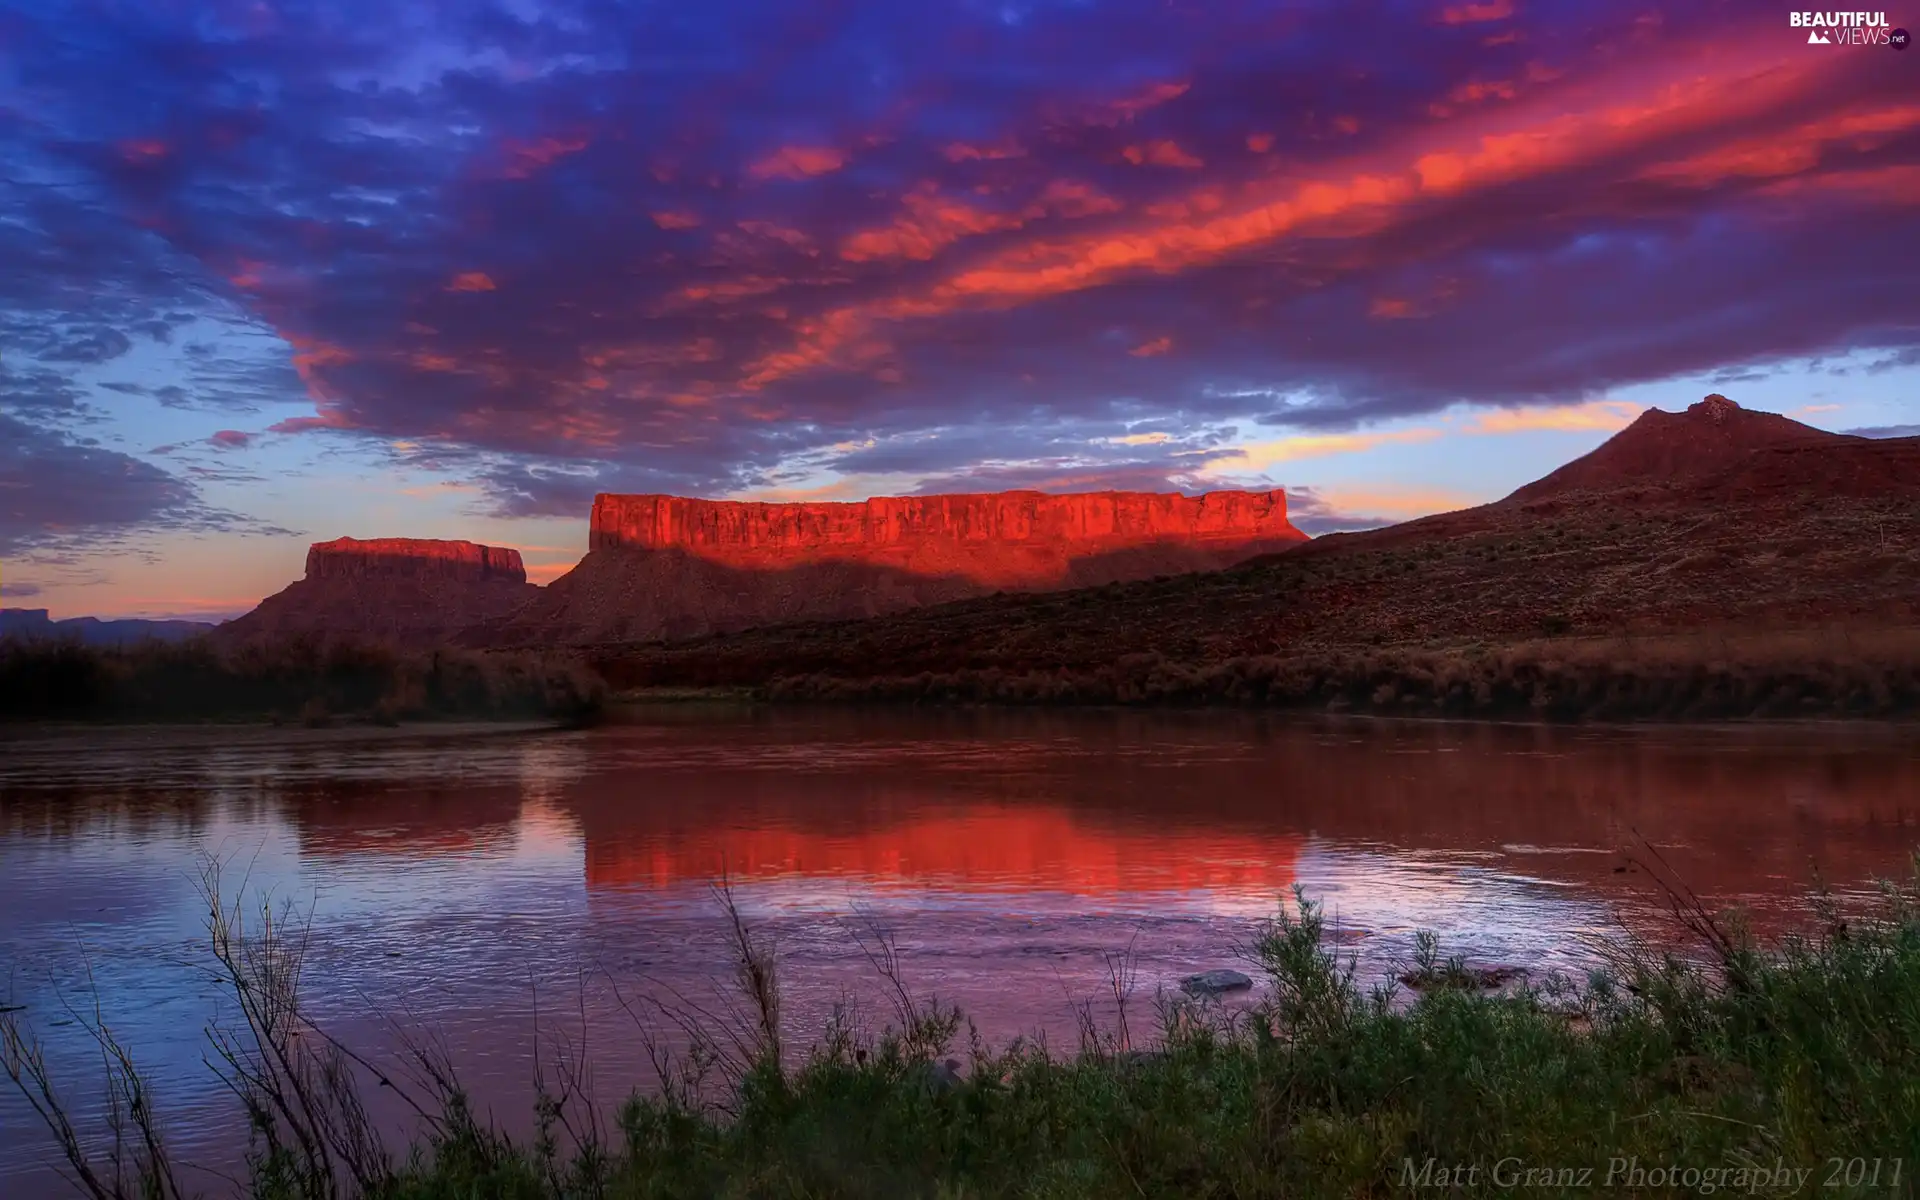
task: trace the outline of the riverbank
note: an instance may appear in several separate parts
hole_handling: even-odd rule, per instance
[[[580,722],[592,719],[604,699],[604,684],[574,656],[559,652],[488,652],[410,649],[378,643],[293,637],[269,643],[219,647],[203,639],[180,643],[151,642],[120,647],[82,645],[77,642],[0,641],[0,723],[35,722],[139,723],[230,722],[327,727],[340,724],[389,726],[431,720],[548,720]]]
[[[1205,659],[1152,650],[1096,661],[1022,669],[990,655],[951,669],[898,672],[861,640],[871,622],[839,630],[847,644],[836,654],[806,654],[804,645],[828,639],[831,626],[759,631],[699,643],[601,650],[590,659],[615,685],[622,702],[686,702],[694,700],[999,704],[1018,705],[1227,706],[1405,716],[1605,721],[1847,718],[1884,720],[1920,716],[1920,629],[1839,627],[1803,630],[1734,630],[1596,637],[1538,638],[1498,644],[1315,647],[1294,652]]]
[[[738,952],[735,1003],[718,1012],[636,997],[634,1010],[662,1073],[609,1123],[583,1103],[587,1064],[562,1058],[546,1066],[533,1139],[511,1139],[471,1109],[445,1060],[423,1050],[407,1072],[371,1065],[309,1023],[298,1000],[298,952],[271,927],[214,905],[212,958],[247,1019],[221,1068],[277,1131],[257,1143],[249,1194],[383,1197],[1038,1196],[1202,1195],[1383,1196],[1432,1185],[1470,1194],[1704,1193],[1910,1195],[1920,1135],[1920,941],[1920,892],[1889,888],[1875,912],[1843,915],[1816,897],[1809,934],[1762,949],[1682,896],[1675,909],[1691,941],[1671,949],[1623,946],[1612,969],[1578,983],[1549,977],[1491,996],[1473,986],[1482,973],[1422,942],[1418,992],[1364,994],[1314,904],[1284,908],[1253,947],[1264,978],[1253,1006],[1229,1010],[1203,998],[1134,1002],[1122,957],[1113,971],[1118,1020],[1102,1026],[1087,1018],[1078,1052],[1063,1056],[1035,1043],[990,1049],[971,1036],[964,1013],[907,992],[890,942],[871,951],[895,1004],[877,1031],[843,1010],[811,1048],[785,1044],[779,972],[768,940],[728,906]],[[338,1080],[400,1088],[422,1113],[423,1139],[403,1154],[385,1149]],[[145,1110],[153,1140],[124,1142],[120,1167],[160,1183],[91,1194],[172,1196],[163,1117]],[[32,1028],[15,1012],[0,1017],[9,1071],[37,1096]],[[80,1154],[93,1180],[112,1179],[111,1165]],[[137,1074],[138,1047],[123,1047],[122,1078]]]

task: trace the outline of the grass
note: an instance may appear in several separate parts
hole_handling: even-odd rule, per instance
[[[226,647],[203,640],[95,648],[74,642],[0,641],[0,720],[206,720],[265,719],[319,726],[341,721],[369,721],[382,724],[436,717],[547,717],[582,720],[599,708],[605,688],[575,657],[551,653],[408,650],[382,644],[292,637],[277,642]]]
[[[1910,1195],[1920,1145],[1920,887],[1887,886],[1873,911],[1849,916],[1816,896],[1813,931],[1764,948],[1690,899],[1675,898],[1689,953],[1632,945],[1581,985],[1559,978],[1492,996],[1462,982],[1412,996],[1358,987],[1354,960],[1329,948],[1321,909],[1301,895],[1280,910],[1256,944],[1267,987],[1257,1007],[1238,1015],[1188,1001],[1156,1003],[1155,1036],[1133,1044],[1126,965],[1113,967],[1119,1020],[1103,1030],[1087,1018],[1078,1053],[1062,1058],[1033,1043],[987,1048],[956,1010],[911,995],[886,938],[865,942],[892,1001],[892,1017],[875,1032],[840,1014],[810,1049],[782,1043],[781,982],[770,948],[721,891],[738,952],[737,1007],[716,1014],[669,1001],[634,1002],[660,1077],[607,1122],[580,1101],[584,1063],[549,1064],[540,1071],[535,1136],[518,1142],[478,1122],[446,1060],[410,1049],[418,1093],[315,1028],[298,1002],[303,929],[211,902],[212,960],[243,1014],[238,1030],[214,1030],[215,1063],[252,1119],[251,1195],[270,1198],[859,1197],[1389,1196],[1423,1184],[1476,1194],[1511,1194],[1522,1170],[1539,1172],[1523,1190],[1540,1194]],[[118,1097],[110,1156],[94,1161],[67,1124],[30,1030],[14,1013],[0,1018],[7,1071],[44,1116],[90,1197],[180,1196],[158,1119],[131,1057],[95,1022]],[[358,1105],[356,1086],[400,1087],[420,1113],[422,1138],[403,1154],[389,1152]],[[1470,982],[1475,972],[1423,938],[1416,971],[1428,978]],[[666,1051],[659,1030],[678,1031],[680,1051]]]
[[[773,674],[756,687],[722,683],[703,693],[693,688],[634,688],[615,695],[624,700],[750,697],[762,700],[925,704],[1227,706],[1504,719],[1588,720],[1903,717],[1920,713],[1920,629],[1832,629],[1529,639],[1497,645],[1325,647],[1195,662],[1148,650],[1093,664],[1022,669],[995,664],[907,674],[846,673],[830,668],[799,674]]]

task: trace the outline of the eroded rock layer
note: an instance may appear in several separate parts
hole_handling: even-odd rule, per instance
[[[873,499],[862,503],[788,504],[701,500],[661,495],[600,495],[594,504],[588,556],[526,608],[479,640],[639,640],[691,636],[789,621],[863,617],[1002,591],[1035,591],[1088,586],[1219,568],[1301,543],[1305,536],[1288,521],[1284,492],[1220,492],[1199,496],[1114,492],[1062,495],[1020,492]]]
[[[306,579],[389,577],[433,577],[474,582],[527,582],[520,551],[463,541],[394,538],[366,540],[344,537],[311,545],[307,556],[305,572]]]
[[[414,644],[443,640],[460,631],[507,617],[539,594],[540,588],[528,583],[519,551],[462,541],[342,538],[314,544],[308,552],[305,577],[265,600],[251,612],[219,628],[218,637],[229,642],[303,634],[385,640]]]

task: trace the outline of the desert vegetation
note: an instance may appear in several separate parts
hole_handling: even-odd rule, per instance
[[[271,720],[319,726],[341,721],[395,722],[444,717],[585,719],[599,706],[603,688],[599,680],[573,657],[557,653],[412,650],[376,642],[294,635],[271,641],[222,646],[208,640],[95,648],[74,642],[0,641],[0,720]]]
[[[1158,653],[1136,653],[1096,667],[1018,672],[991,667],[901,676],[840,677],[829,673],[776,677],[752,693],[769,699],[1006,704],[1239,705],[1403,715],[1567,720],[1716,719],[1807,717],[1897,717],[1920,713],[1920,630],[1839,630],[1746,635],[1708,634],[1524,641],[1504,646],[1330,648],[1289,655],[1244,656],[1213,663],[1184,663]]]
[[[1084,1019],[1079,1049],[1063,1056],[1038,1043],[985,1047],[960,1012],[909,990],[895,948],[882,937],[872,953],[892,1014],[877,1030],[839,1014],[807,1049],[783,1041],[782,980],[773,949],[719,891],[737,950],[736,1004],[712,1013],[665,1001],[635,1009],[659,1076],[608,1120],[582,1099],[586,1064],[562,1059],[539,1077],[533,1136],[515,1140],[478,1118],[446,1056],[411,1047],[397,1065],[374,1063],[318,1028],[299,999],[305,927],[270,908],[209,897],[210,965],[238,1016],[210,1030],[210,1063],[230,1085],[253,1130],[244,1189],[255,1197],[1206,1196],[1357,1196],[1399,1194],[1432,1167],[1455,1193],[1511,1193],[1496,1167],[1555,1171],[1525,1189],[1543,1194],[1810,1194],[1910,1194],[1920,1137],[1920,887],[1888,885],[1873,910],[1846,912],[1816,895],[1805,933],[1762,948],[1741,927],[1676,894],[1683,946],[1620,945],[1610,967],[1580,981],[1554,977],[1495,994],[1479,989],[1484,972],[1448,959],[1424,936],[1408,975],[1426,982],[1418,993],[1358,986],[1354,960],[1333,948],[1321,909],[1302,895],[1282,907],[1252,949],[1264,976],[1259,1001],[1243,1011],[1164,997],[1129,1019],[1133,983],[1123,955],[1113,958],[1113,1020]],[[168,1200],[186,1194],[167,1146],[164,1107],[104,1018],[90,1021],[109,1075],[108,1137],[92,1139],[74,1127],[31,1024],[15,1012],[0,1018],[5,1070],[48,1127],[82,1193],[99,1200]],[[368,1086],[397,1087],[419,1113],[420,1141],[393,1151],[358,1099]]]

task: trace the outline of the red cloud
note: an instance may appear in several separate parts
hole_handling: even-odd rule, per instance
[[[1595,81],[1581,104],[1511,104],[1469,129],[1418,130],[1365,156],[1325,165],[1314,175],[1294,174],[1249,182],[1223,205],[1214,202],[1219,186],[1206,184],[1185,202],[1170,201],[1142,211],[1154,220],[1063,238],[1032,239],[966,265],[953,275],[873,301],[827,311],[794,326],[798,344],[748,363],[742,383],[751,389],[826,363],[859,366],[876,322],[935,317],[962,309],[1003,309],[1103,285],[1130,272],[1177,272],[1306,232],[1351,238],[1390,227],[1426,205],[1517,181],[1559,173],[1630,150],[1733,127],[1806,94],[1829,62],[1815,57],[1782,58],[1759,45],[1726,44],[1675,47],[1668,62],[1637,62],[1633,70]]]
[[[1186,151],[1170,140],[1158,140],[1147,143],[1127,146],[1122,152],[1122,157],[1135,165],[1149,165],[1189,169],[1199,169],[1205,165],[1202,160]]]
[[[446,290],[452,292],[488,292],[496,290],[496,285],[487,273],[476,271],[462,273],[454,277],[447,286]]]
[[[977,145],[965,143],[951,143],[942,149],[943,156],[952,162],[1011,159],[1025,156],[1026,150],[1017,143],[1009,141],[990,145]]]
[[[1133,95],[1095,105],[1085,118],[1090,124],[1112,127],[1130,120],[1139,114],[1183,95],[1189,90],[1190,84],[1185,81],[1168,81],[1152,85]]]
[[[590,143],[583,137],[548,137],[531,142],[521,142],[509,139],[501,144],[501,154],[505,162],[503,173],[507,178],[525,179],[559,159],[578,152]]]
[[[1488,22],[1510,17],[1514,11],[1512,0],[1487,0],[1483,3],[1471,3],[1444,9],[1440,18],[1443,23],[1452,25]]]
[[[805,146],[786,146],[752,164],[748,169],[749,176],[756,180],[775,179],[797,179],[829,173],[838,169],[847,161],[846,153],[833,147]]]
[[[118,148],[123,159],[130,163],[150,163],[166,157],[171,153],[168,143],[159,139],[130,139],[119,143]]]
[[[208,439],[209,444],[222,449],[239,449],[246,448],[252,442],[252,435],[242,431],[234,430],[220,430],[211,435]]]

